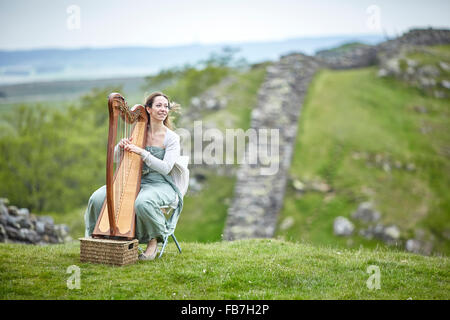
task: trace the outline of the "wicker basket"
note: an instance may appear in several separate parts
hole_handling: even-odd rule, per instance
[[[116,265],[121,266],[136,263],[138,259],[138,240],[136,239],[128,241],[124,241],[104,239],[84,238],[80,238],[80,261],[94,263]]]

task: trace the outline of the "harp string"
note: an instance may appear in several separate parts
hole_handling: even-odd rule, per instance
[[[124,187],[123,188],[124,178],[123,166],[124,164],[124,159],[126,159],[126,154],[127,152],[123,149],[119,149],[121,150],[117,154],[115,173],[116,178],[114,184],[115,188],[114,189],[114,213],[115,221],[118,222],[118,215],[120,208],[121,195],[122,195]],[[118,117],[117,138],[116,143],[119,143],[125,137],[124,130],[126,124],[123,117],[124,116],[123,112],[120,112],[120,116]]]
[[[124,198],[125,186],[132,163],[132,152],[120,148],[118,152],[114,156],[114,174],[115,178],[113,184],[113,190],[114,218],[117,224],[119,220],[119,213],[121,210],[122,202]],[[136,121],[133,122],[133,115],[121,110],[120,111],[117,123],[116,146],[123,138],[129,139],[131,138],[134,126],[136,125]],[[137,141],[131,141],[134,145]]]

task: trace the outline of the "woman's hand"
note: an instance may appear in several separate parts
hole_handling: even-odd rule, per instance
[[[135,145],[130,142],[131,139],[123,139],[123,148],[127,151],[133,152],[139,155],[143,155],[142,154],[144,151],[145,150]]]
[[[119,145],[119,147],[123,148],[126,146],[124,145],[130,144],[133,138],[133,137],[128,138],[130,139],[123,138],[125,139],[121,139],[118,145]]]

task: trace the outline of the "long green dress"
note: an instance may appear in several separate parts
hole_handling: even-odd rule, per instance
[[[139,193],[135,201],[136,225],[136,239],[141,243],[148,243],[152,238],[156,238],[161,243],[165,238],[171,235],[174,231],[183,207],[183,198],[181,194],[170,175],[163,175],[147,166],[144,161],[140,189]],[[102,186],[91,195],[85,214],[85,237],[91,236],[106,197],[106,186]],[[153,155],[161,160],[164,158],[165,150],[164,148],[153,146],[147,146],[146,149]],[[178,207],[174,209],[172,214],[167,220],[160,208],[168,206],[176,201],[176,196],[179,198]]]

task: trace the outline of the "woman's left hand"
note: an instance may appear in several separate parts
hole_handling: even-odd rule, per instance
[[[124,149],[128,151],[133,152],[139,155],[143,155],[142,154],[144,150],[144,149],[141,148],[131,143],[127,142],[126,142],[124,146]]]

